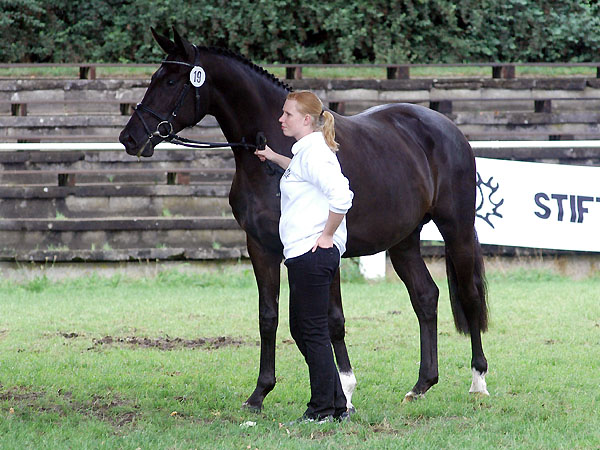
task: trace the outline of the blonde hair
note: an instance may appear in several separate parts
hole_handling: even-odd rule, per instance
[[[327,145],[333,152],[337,152],[339,145],[335,140],[334,117],[329,111],[324,110],[322,102],[314,93],[304,90],[299,91],[293,91],[288,94],[287,99],[296,101],[298,111],[302,114],[308,114],[311,118],[314,131],[322,131]]]

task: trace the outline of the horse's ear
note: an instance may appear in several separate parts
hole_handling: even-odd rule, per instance
[[[152,26],[151,31],[154,38],[159,45],[168,55],[176,52],[177,48],[174,42],[167,37],[159,34]]]
[[[176,46],[179,52],[180,53],[187,56],[187,59],[193,59],[195,54],[194,49],[192,44],[182,37],[180,35],[173,25],[174,41]]]

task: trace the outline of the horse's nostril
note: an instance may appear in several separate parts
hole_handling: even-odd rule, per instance
[[[135,147],[136,145],[136,141],[129,135],[127,135],[126,138],[126,145],[129,147]]]
[[[137,154],[137,143],[129,133],[126,133],[122,132],[119,137],[119,141],[122,143],[125,148],[125,149],[128,154],[133,155]]]

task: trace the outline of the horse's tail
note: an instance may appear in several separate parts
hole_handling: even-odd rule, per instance
[[[445,254],[446,268],[451,304],[455,325],[458,331],[465,334],[469,334],[470,330],[468,321],[465,312],[466,309],[477,311],[477,315],[474,319],[478,321],[479,328],[481,332],[486,331],[488,326],[487,287],[481,247],[475,232],[473,247],[474,266],[473,271],[473,282],[475,286],[476,294],[476,298],[468,299],[461,295],[458,284],[457,276],[455,267],[447,248]]]

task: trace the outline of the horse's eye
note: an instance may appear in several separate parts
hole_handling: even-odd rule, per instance
[[[175,83],[175,81],[173,80],[168,80],[167,84],[170,86],[173,86]]]

